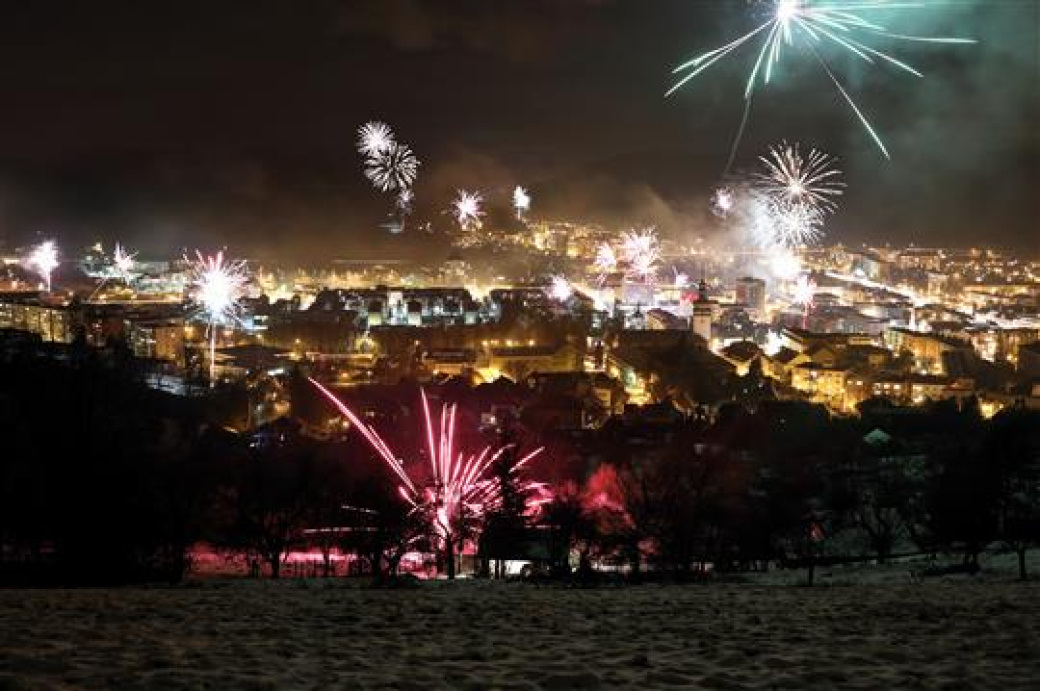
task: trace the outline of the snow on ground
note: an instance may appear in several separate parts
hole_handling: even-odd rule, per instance
[[[429,582],[415,589],[371,590],[347,581],[212,581],[168,588],[0,591],[0,689],[42,688],[183,689],[555,688],[672,687],[724,689],[1036,689],[1040,683],[1040,584],[941,578],[921,584],[839,586],[808,588],[753,583],[578,589],[496,582]]]

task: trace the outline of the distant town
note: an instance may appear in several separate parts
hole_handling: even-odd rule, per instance
[[[25,264],[26,249],[5,255],[0,280],[0,358],[28,348],[43,357],[64,358],[75,344],[95,349],[126,348],[148,385],[182,396],[204,395],[213,388],[246,384],[260,393],[236,427],[256,426],[285,415],[291,405],[278,382],[295,369],[334,388],[390,385],[401,381],[491,383],[502,377],[526,389],[560,391],[554,425],[587,430],[639,406],[664,403],[680,415],[711,415],[722,403],[767,398],[823,403],[834,414],[847,415],[871,399],[908,407],[945,399],[975,400],[986,417],[1012,405],[1040,408],[1040,262],[985,249],[817,246],[780,255],[695,243],[688,247],[644,233],[651,257],[639,271],[625,264],[625,238],[595,225],[531,220],[521,232],[468,229],[427,262],[330,260],[325,266],[303,268],[247,261],[248,279],[233,319],[212,324],[192,301],[189,258],[135,258],[117,267],[111,249],[99,245],[63,254],[49,289]]]

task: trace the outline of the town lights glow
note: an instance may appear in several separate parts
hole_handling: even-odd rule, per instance
[[[52,287],[51,281],[53,272],[59,265],[58,250],[55,241],[47,240],[34,247],[26,262],[31,270],[35,271],[44,281],[47,293],[51,291]]]
[[[772,0],[771,10],[764,21],[747,33],[724,45],[702,54],[676,67],[672,74],[682,75],[665,95],[672,94],[713,65],[746,45],[760,44],[745,84],[744,97],[749,109],[752,96],[758,87],[770,84],[776,67],[789,52],[805,56],[819,66],[845,101],[883,155],[888,159],[889,153],[881,138],[834,71],[825,54],[826,49],[834,49],[858,58],[871,65],[881,61],[916,77],[923,76],[919,71],[891,54],[869,45],[870,41],[879,39],[888,42],[921,42],[951,44],[968,44],[976,42],[971,39],[913,36],[891,31],[876,19],[880,11],[941,11],[941,2],[887,2],[883,0],[854,0],[842,2],[819,0]],[[734,152],[744,129],[743,121],[733,146]]]
[[[504,475],[518,478],[517,487],[528,497],[527,508],[531,513],[548,500],[548,491],[543,483],[519,480],[519,473],[529,461],[541,453],[541,447],[510,462],[509,468],[495,470],[497,464],[515,449],[511,446],[485,446],[478,451],[459,448],[456,439],[457,407],[453,404],[442,404],[438,416],[433,413],[425,391],[421,392],[426,452],[429,463],[429,476],[422,480],[417,467],[409,469],[374,428],[366,423],[322,384],[311,378],[312,383],[359,432],[399,481],[398,493],[418,514],[427,518],[450,558],[463,530],[465,522],[485,515],[502,506],[502,484],[500,478]]]
[[[523,220],[531,207],[531,197],[528,191],[523,186],[517,186],[513,192],[513,205],[517,220]]]
[[[460,188],[453,203],[454,216],[461,229],[467,231],[481,228],[484,213],[482,208],[483,196],[478,192],[471,192]]]
[[[196,259],[185,258],[189,265],[190,276],[189,297],[196,307],[196,313],[207,322],[209,338],[210,362],[210,378],[211,386],[215,381],[215,356],[216,330],[218,326],[234,324],[238,319],[240,306],[239,301],[243,297],[248,280],[245,261],[226,261],[222,250],[213,255],[204,255],[196,249]]]

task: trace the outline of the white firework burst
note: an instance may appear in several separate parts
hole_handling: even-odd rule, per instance
[[[793,288],[792,301],[794,304],[808,308],[813,306],[814,302],[817,285],[811,277],[804,275],[800,275],[797,279]]]
[[[647,284],[653,283],[656,279],[660,255],[660,247],[655,229],[651,227],[637,231],[628,231],[622,235],[622,249],[623,257],[627,265],[625,277],[632,281],[637,281]]]
[[[556,275],[552,277],[548,291],[551,298],[559,302],[565,302],[571,298],[574,293],[574,289],[571,283],[563,276]]]
[[[513,196],[513,206],[517,219],[522,221],[530,209],[532,200],[529,192],[523,186],[518,186],[514,189]]]
[[[222,250],[213,255],[204,255],[197,249],[195,260],[184,258],[189,264],[190,283],[188,296],[196,307],[196,313],[207,322],[209,337],[210,384],[215,383],[215,363],[216,329],[217,325],[230,325],[239,321],[240,301],[244,295],[248,279],[245,261],[226,261]]]
[[[482,208],[483,196],[478,192],[472,192],[460,189],[453,203],[454,215],[461,229],[469,231],[482,227],[482,220],[485,214]]]
[[[796,201],[772,198],[764,193],[756,191],[746,195],[743,200],[745,206],[742,215],[746,231],[749,235],[752,243],[760,249],[768,251],[779,250],[790,250],[814,244],[822,238],[824,217],[822,212],[816,207]]]
[[[58,250],[56,243],[50,239],[41,243],[35,247],[29,256],[26,261],[30,269],[39,274],[43,279],[46,286],[46,290],[50,293],[52,286],[51,278],[54,271],[59,265]]]
[[[713,213],[717,216],[724,218],[728,216],[734,209],[736,202],[734,191],[728,187],[720,187],[713,193],[711,201],[711,208]]]
[[[392,130],[386,123],[379,121],[371,121],[359,127],[357,146],[359,153],[366,157],[376,157],[387,151],[396,141]]]
[[[593,266],[598,275],[597,281],[601,287],[606,281],[607,277],[617,271],[619,263],[617,254],[611,244],[604,242],[597,247],[593,263]]]
[[[803,156],[798,144],[791,145],[784,142],[770,148],[767,156],[759,157],[767,170],[755,176],[759,188],[772,198],[789,203],[799,203],[814,207],[820,214],[833,213],[837,208],[836,198],[842,195],[845,186],[841,179],[841,171],[834,167],[836,159],[814,148]]]
[[[133,277],[135,263],[136,253],[128,252],[126,248],[116,242],[113,252],[112,265],[116,274],[125,281],[129,282]]]
[[[410,188],[404,188],[398,193],[395,205],[399,213],[403,215],[410,215],[412,212],[412,207],[414,200],[414,194]]]
[[[416,179],[419,167],[421,163],[408,146],[394,142],[382,152],[369,158],[366,163],[365,174],[375,187],[384,192],[395,191],[410,188]]]

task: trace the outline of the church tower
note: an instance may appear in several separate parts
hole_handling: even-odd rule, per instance
[[[715,314],[717,303],[709,298],[707,282],[702,278],[698,286],[698,296],[692,307],[691,330],[697,335],[703,338],[706,344],[710,346],[712,333],[712,324]]]

